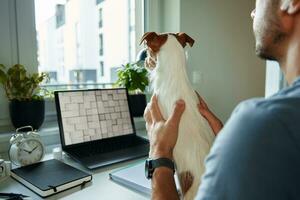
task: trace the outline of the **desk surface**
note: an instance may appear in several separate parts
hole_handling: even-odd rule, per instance
[[[80,186],[65,191],[49,197],[44,199],[51,200],[57,199],[70,200],[91,200],[95,199],[108,200],[122,199],[123,200],[138,200],[149,199],[150,197],[144,194],[138,193],[115,183],[109,180],[109,173],[118,168],[128,166],[126,165],[137,163],[135,162],[140,162],[146,158],[134,160],[113,165],[107,167],[98,169],[92,171],[93,175],[93,179],[91,183],[87,184],[82,190]],[[42,198],[10,177],[0,182],[0,192],[11,193],[21,193],[30,197],[35,200],[38,199],[42,199]],[[67,156],[64,156],[64,162],[72,165],[78,168],[82,168],[79,164],[75,163],[72,159]],[[51,159],[51,155],[47,155],[45,159]]]

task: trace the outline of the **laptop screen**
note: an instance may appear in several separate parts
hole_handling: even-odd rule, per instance
[[[65,91],[57,92],[56,96],[56,100],[59,105],[60,115],[60,124],[61,122],[60,130],[63,135],[65,145],[71,145],[86,142],[107,138],[118,136],[126,135],[134,133],[134,128],[132,124],[132,119],[130,115],[126,89],[121,88],[119,89],[105,89],[81,91],[82,90],[74,91]]]

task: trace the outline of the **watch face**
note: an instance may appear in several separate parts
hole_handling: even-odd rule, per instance
[[[43,146],[39,140],[33,139],[29,139],[27,140],[26,140],[19,145],[19,148],[17,156],[18,160],[21,165],[27,165],[32,164],[41,160],[44,154],[44,150]]]

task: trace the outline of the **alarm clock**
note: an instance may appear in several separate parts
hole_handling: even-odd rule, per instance
[[[19,166],[23,166],[35,163],[41,161],[44,156],[45,152],[45,149],[40,137],[38,133],[30,126],[25,126],[17,129],[16,128],[16,133],[11,137],[10,141],[9,156],[12,163]],[[20,132],[20,130],[24,129],[28,129],[29,128],[32,130],[28,132]]]

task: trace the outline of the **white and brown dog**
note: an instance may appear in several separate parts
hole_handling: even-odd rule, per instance
[[[184,193],[184,199],[189,200],[194,199],[197,193],[201,180],[201,176],[204,171],[204,160],[209,152],[215,137],[213,132],[207,121],[199,112],[197,108],[199,100],[188,78],[186,69],[187,67],[187,61],[184,49],[187,43],[191,46],[194,44],[194,40],[185,33],[179,33],[175,34],[171,33],[158,34],[154,32],[147,32],[142,38],[141,43],[145,41],[145,43],[157,56],[157,61],[156,65],[151,71],[151,82],[154,92],[158,97],[159,107],[164,118],[167,119],[172,113],[175,102],[179,99],[185,100],[185,110],[180,120],[178,139],[173,152],[173,156],[176,164],[178,177],[182,188],[183,186],[183,180],[180,180],[186,173],[193,175],[193,182],[189,189]]]

